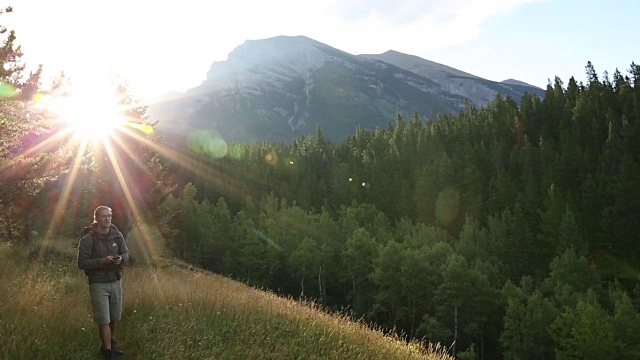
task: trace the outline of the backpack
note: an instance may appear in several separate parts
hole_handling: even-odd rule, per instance
[[[87,226],[83,228],[83,229],[80,236],[80,239],[84,238],[87,234],[91,233],[92,229],[92,226]],[[95,253],[96,243],[93,238],[93,234],[92,237],[92,245],[91,254],[92,258],[94,253]],[[84,270],[86,276],[89,276],[89,270]]]
[[[92,232],[92,226],[88,226],[84,227],[81,233],[80,239],[84,238],[87,234]],[[93,237],[93,233],[92,235],[92,246],[91,255],[92,257],[95,252],[96,246],[96,242]]]
[[[81,233],[80,239],[81,237],[81,239],[92,230],[92,226],[88,226],[84,227]]]

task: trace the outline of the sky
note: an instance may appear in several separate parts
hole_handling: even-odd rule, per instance
[[[640,64],[640,42],[637,37],[640,21],[640,7],[635,0],[309,0],[239,0],[225,1],[183,0],[112,0],[108,1],[56,0],[0,0],[0,7],[12,6],[14,12],[0,16],[0,24],[14,30],[24,53],[23,60],[30,70],[43,63],[46,77],[52,77],[62,71],[76,77],[91,77],[97,70],[125,78],[137,96],[143,99],[173,91],[183,91],[201,84],[213,62],[226,60],[229,53],[248,40],[264,39],[281,35],[303,35],[352,54],[371,54],[394,50],[428,59],[494,81],[512,78],[543,88],[557,76],[566,84],[571,76],[583,82],[586,63],[590,60],[599,74],[620,70],[624,75],[632,61]]]

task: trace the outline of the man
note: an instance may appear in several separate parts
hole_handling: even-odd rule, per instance
[[[121,319],[122,305],[122,286],[121,281],[122,269],[129,259],[129,252],[122,234],[112,222],[112,209],[106,206],[98,206],[94,212],[94,220],[88,233],[81,238],[78,249],[78,268],[84,270],[88,278],[89,287],[95,322],[97,323],[102,344],[102,352],[105,359],[112,359],[113,355],[124,355],[123,351],[115,347],[115,341],[113,337],[116,329],[116,323]]]

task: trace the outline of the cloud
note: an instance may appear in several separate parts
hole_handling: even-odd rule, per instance
[[[343,20],[343,42],[357,43],[356,37],[360,39],[361,48],[381,46],[394,44],[394,49],[402,51],[401,48],[425,51],[440,48],[463,44],[482,34],[482,27],[493,17],[506,15],[527,3],[541,2],[546,0],[434,0],[430,1],[410,0],[399,2],[388,0],[354,0],[341,3],[332,10]]]
[[[113,0],[109,3],[79,2],[72,0],[28,0],[15,6],[11,18],[29,62],[45,64],[45,68],[95,68],[106,67],[125,70],[130,78],[153,89],[165,86],[184,88],[197,85],[203,79],[212,62],[224,60],[233,49],[248,40],[262,39],[280,35],[304,35],[350,53],[378,53],[391,49],[422,56],[431,50],[463,44],[479,36],[484,25],[493,17],[508,14],[522,5],[542,0],[321,0],[314,1],[282,0],[261,1],[251,0],[236,0],[225,2],[210,2],[198,0],[165,1],[155,0]]]
[[[492,16],[505,14],[527,3],[540,2],[545,0],[433,0],[429,1],[419,0],[407,0],[400,2],[393,0],[353,0],[340,3],[334,10],[347,22],[356,22],[373,18],[379,19],[390,26],[401,26],[412,25],[426,18],[435,19],[437,24],[449,22],[472,21],[472,23],[482,23]]]

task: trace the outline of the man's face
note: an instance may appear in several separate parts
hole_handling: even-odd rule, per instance
[[[111,224],[112,218],[112,212],[106,209],[100,211],[97,215],[96,221],[99,227],[104,228],[109,228]]]

